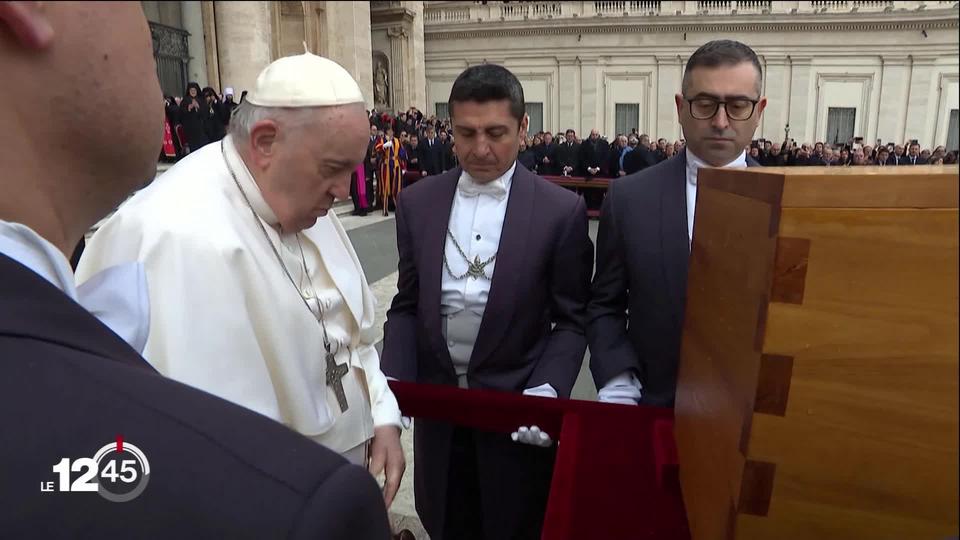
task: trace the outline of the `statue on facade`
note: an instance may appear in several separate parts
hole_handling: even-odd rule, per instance
[[[385,108],[390,106],[389,91],[388,73],[385,59],[380,57],[375,57],[374,78],[374,97],[375,105],[379,108]]]

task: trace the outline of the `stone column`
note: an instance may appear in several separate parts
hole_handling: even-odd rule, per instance
[[[190,34],[188,38],[188,47],[190,58],[188,65],[188,80],[197,82],[202,87],[208,86],[206,54],[204,39],[203,17],[202,13],[201,2],[196,0],[180,2],[184,29]],[[223,88],[215,88],[222,93]]]
[[[387,33],[390,41],[390,82],[391,103],[395,113],[406,111],[410,105],[406,73],[407,60],[408,36],[406,29],[401,26],[396,26],[388,29]]]
[[[581,122],[579,100],[580,85],[579,80],[579,60],[571,57],[558,58],[558,101],[559,123],[556,127],[556,132],[561,133],[570,128],[580,131],[579,127]]]
[[[654,97],[657,111],[654,121],[652,132],[657,138],[664,137],[672,142],[681,138],[679,122],[676,109],[674,96],[681,91],[683,66],[682,59],[678,54],[671,56],[656,56],[655,60],[657,64],[656,85],[657,92]]]
[[[879,106],[877,112],[877,137],[885,142],[892,141],[898,144],[904,142],[905,119],[903,114],[906,110],[906,100],[908,80],[908,74],[907,57],[881,56],[882,68]]]
[[[934,137],[930,112],[937,113],[930,108],[931,87],[933,83],[933,69],[936,58],[930,57],[923,57],[919,58],[913,57],[906,110],[904,142],[917,138],[922,148],[931,147]]]
[[[214,6],[220,81],[220,85],[233,87],[238,96],[245,90],[252,90],[258,75],[271,61],[272,57],[273,30],[271,21],[272,13],[269,3],[265,1],[216,1]]]
[[[767,107],[763,114],[758,136],[773,141],[782,142],[784,135],[784,128],[789,119],[787,107],[787,87],[790,83],[787,78],[786,57],[764,57],[766,66],[762,94],[768,98]]]
[[[598,82],[598,67],[597,58],[583,60],[581,67],[581,83],[580,90],[581,124],[579,134],[581,138],[586,139],[591,129],[597,129],[601,131],[601,135],[609,135],[602,131],[602,122],[600,116],[600,100],[604,97],[599,95]]]
[[[790,109],[788,113],[790,128],[790,137],[794,139],[800,144],[807,142],[813,142],[813,121],[816,105],[811,98],[811,79],[812,73],[810,57],[790,57],[792,68],[792,73],[790,85],[791,90]]]
[[[221,88],[219,61],[217,51],[217,40],[215,16],[214,2],[210,0],[201,0],[200,3],[201,8],[206,71],[208,83],[215,88]]]
[[[336,4],[335,9],[326,10],[325,41],[325,48],[327,56],[344,67],[357,81],[364,95],[366,108],[373,108],[374,97],[373,92],[373,80],[370,8],[369,2],[342,2]]]
[[[406,71],[409,77],[410,103],[405,106],[413,105],[422,111],[427,111],[426,92],[424,30],[424,1],[406,1],[407,8],[415,14],[412,24],[412,35],[410,36],[409,63]]]

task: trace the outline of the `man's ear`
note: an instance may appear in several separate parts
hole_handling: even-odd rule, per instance
[[[760,100],[758,102],[756,107],[757,111],[756,112],[759,118],[761,116],[767,105],[767,98],[763,95]]]
[[[278,131],[278,127],[276,122],[270,119],[266,119],[256,123],[251,129],[249,137],[249,147],[251,156],[255,166],[261,169],[267,169],[273,158]]]
[[[46,8],[43,2],[5,1],[0,3],[0,26],[6,27],[21,46],[31,50],[44,50],[52,43],[54,36],[54,30],[45,12]]]
[[[528,131],[529,125],[529,116],[525,113],[520,123],[520,137],[525,139]]]

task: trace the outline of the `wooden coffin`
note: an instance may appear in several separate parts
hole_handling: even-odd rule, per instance
[[[940,167],[711,169],[700,172],[676,405],[676,433],[682,490],[694,540],[763,539],[789,540],[942,539],[958,533],[958,168]]]

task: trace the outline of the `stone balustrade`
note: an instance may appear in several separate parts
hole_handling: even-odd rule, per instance
[[[960,4],[960,0],[899,1],[887,0],[815,0],[793,1],[747,0],[600,0],[593,1],[471,2],[436,1],[425,2],[424,21],[427,26],[433,26],[505,21],[524,21],[552,19],[664,16],[760,15],[842,13],[861,13],[895,11],[905,12],[944,9],[956,9]]]

